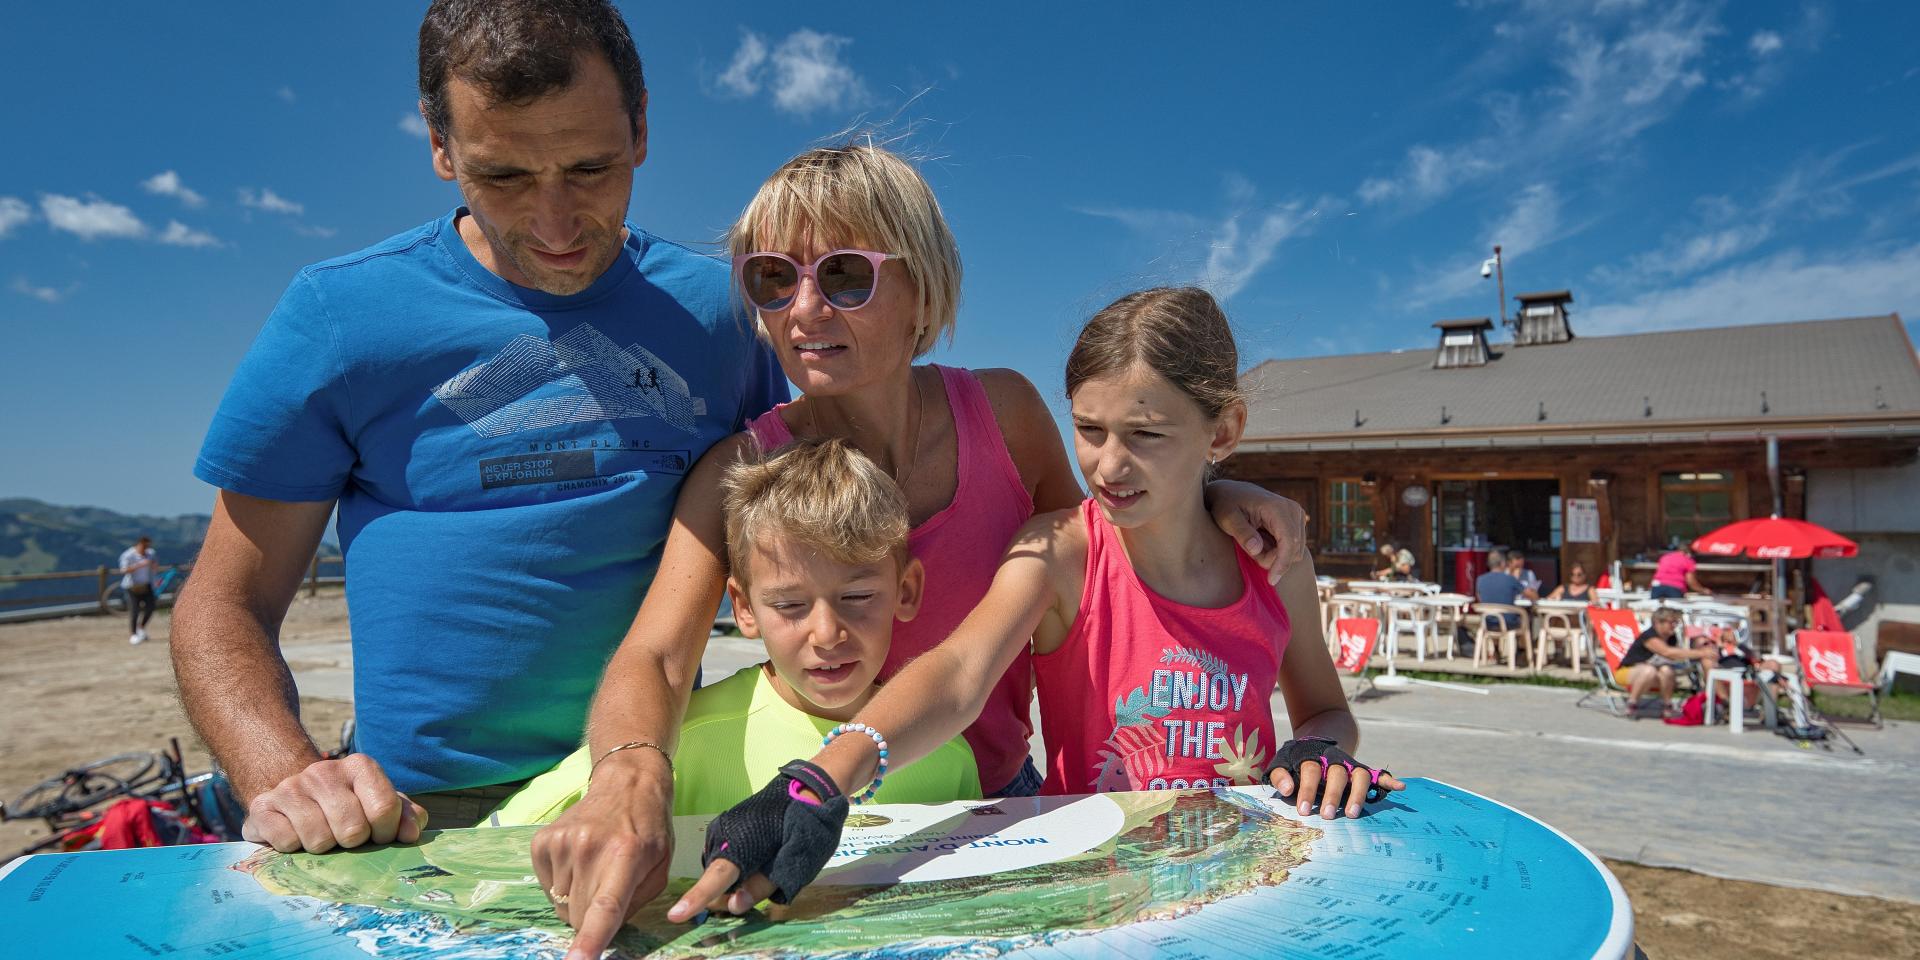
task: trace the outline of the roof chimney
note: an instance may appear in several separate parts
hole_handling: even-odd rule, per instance
[[[1559,290],[1517,294],[1515,298],[1521,304],[1515,319],[1514,346],[1542,345],[1569,341],[1574,338],[1568,320],[1568,305],[1574,298],[1569,290]]]
[[[1484,366],[1490,358],[1486,332],[1494,325],[1489,317],[1479,317],[1441,321],[1433,324],[1442,334],[1433,367],[1437,369]]]

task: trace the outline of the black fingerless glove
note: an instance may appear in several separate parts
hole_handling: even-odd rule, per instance
[[[765,875],[774,885],[771,901],[785,905],[819,874],[836,849],[850,807],[846,798],[822,768],[801,759],[782,766],[780,775],[761,790],[709,822],[702,864],[709,865],[716,859],[730,860],[740,868],[740,883],[756,873]],[[822,799],[816,803],[798,792],[803,787]]]
[[[1385,769],[1375,770],[1357,762],[1332,740],[1316,737],[1289,740],[1276,752],[1263,777],[1264,782],[1271,784],[1272,773],[1276,770],[1287,771],[1296,791],[1300,782],[1300,768],[1303,763],[1317,762],[1321,765],[1323,781],[1327,768],[1336,765],[1346,767],[1351,776],[1366,776],[1370,778],[1365,802],[1376,802],[1387,793],[1376,784],[1380,778],[1389,775]],[[1288,800],[1292,795],[1282,795]]]

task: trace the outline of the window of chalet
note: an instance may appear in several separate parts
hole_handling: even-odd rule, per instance
[[[1375,549],[1373,525],[1374,521],[1372,501],[1363,483],[1357,479],[1337,479],[1329,482],[1327,501],[1329,518],[1328,527],[1330,552],[1369,553]]]
[[[1724,472],[1661,473],[1660,480],[1663,532],[1668,542],[1677,542],[1683,545],[1732,521],[1733,481],[1731,474]]]

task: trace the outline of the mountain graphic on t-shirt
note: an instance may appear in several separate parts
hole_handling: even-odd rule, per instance
[[[530,429],[644,416],[656,416],[683,432],[695,433],[694,418],[706,412],[704,399],[691,396],[687,382],[649,350],[636,343],[621,347],[585,322],[552,341],[529,335],[517,336],[494,357],[465,370],[432,389],[433,395],[483,437],[496,437]]]

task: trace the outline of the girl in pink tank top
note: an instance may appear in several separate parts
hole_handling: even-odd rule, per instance
[[[1046,758],[1044,794],[1268,784],[1297,801],[1302,815],[1352,816],[1402,783],[1353,759],[1359,734],[1321,631],[1314,572],[1309,562],[1289,566],[1276,591],[1249,557],[1213,523],[1203,502],[1210,466],[1234,452],[1246,422],[1232,335],[1224,314],[1204,290],[1152,289],[1121,298],[1090,320],[1070,356],[1066,379],[1075,428],[1075,452],[1093,498],[1077,507],[1033,517],[1008,546],[988,593],[950,638],[899,671],[856,718],[886,738],[893,769],[943,744],[987,705],[1003,671],[1031,650]],[[864,784],[880,768],[875,748],[840,737],[813,758],[839,784]],[[1275,692],[1284,693],[1291,735],[1280,733],[1270,707]]]

